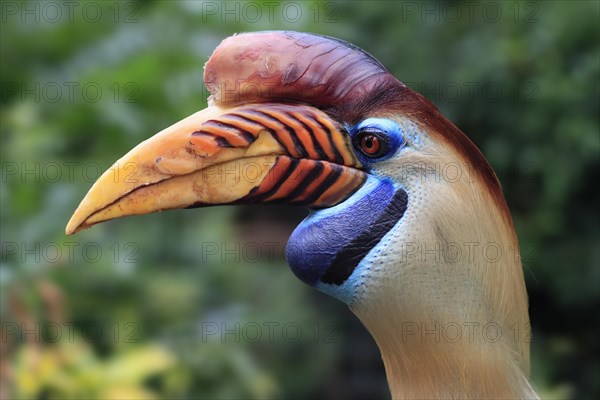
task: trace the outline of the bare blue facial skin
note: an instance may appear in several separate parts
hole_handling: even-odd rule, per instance
[[[311,213],[293,232],[288,242],[286,252],[286,258],[295,275],[301,280],[309,285],[314,286],[325,273],[344,246],[360,235],[363,230],[374,222],[394,194],[394,189],[391,183],[369,176],[366,183],[348,200],[336,206]]]

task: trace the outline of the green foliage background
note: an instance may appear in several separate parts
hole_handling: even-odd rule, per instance
[[[544,398],[597,397],[599,391],[598,312],[600,285],[599,210],[599,3],[595,1],[498,2],[437,3],[433,2],[151,2],[73,2],[71,15],[63,2],[3,2],[1,12],[1,228],[2,256],[0,270],[2,335],[1,398],[114,398],[353,397],[389,396],[379,355],[373,341],[345,306],[301,284],[286,267],[282,252],[289,234],[305,212],[285,207],[182,210],[106,223],[70,238],[64,235],[64,225],[96,176],[129,149],[152,134],[206,105],[207,92],[202,85],[202,65],[221,40],[235,32],[280,29],[307,31],[339,37],[366,49],[411,87],[425,94],[482,149],[500,178],[513,214],[522,249],[533,325],[532,366],[534,383]],[[239,256],[258,242],[261,246],[260,259]],[[218,255],[207,255],[206,243],[222,246]],[[301,338],[283,330],[284,326],[300,327]],[[225,334],[207,335],[214,326],[230,329]],[[255,340],[251,330],[259,325],[262,336]],[[272,256],[263,245],[274,242]],[[59,15],[48,4],[58,5]]]

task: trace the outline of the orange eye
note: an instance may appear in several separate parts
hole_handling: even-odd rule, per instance
[[[385,160],[392,156],[395,152],[405,144],[400,127],[394,121],[378,118],[368,118],[350,130],[350,134],[352,138],[352,142],[356,155],[360,157],[361,162],[368,164]]]
[[[381,143],[379,139],[376,135],[372,134],[365,134],[360,140],[360,145],[361,149],[365,154],[373,156],[377,155],[381,147]]]

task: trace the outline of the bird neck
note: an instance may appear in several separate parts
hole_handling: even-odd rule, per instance
[[[524,334],[490,321],[469,319],[455,319],[437,320],[415,315],[400,320],[397,314],[374,312],[372,308],[368,313],[352,308],[371,332],[381,352],[391,393],[394,399],[405,398],[478,398],[482,399],[497,398],[525,398],[532,399],[538,397],[528,381],[528,371],[524,370],[510,342],[516,338],[506,336]]]
[[[474,289],[469,293],[459,286],[466,277],[456,271],[462,269],[453,266],[453,274],[444,276],[445,284],[458,294],[454,298],[451,293],[438,293],[423,287],[419,293],[410,293],[410,285],[399,288],[394,296],[371,297],[371,302],[353,305],[352,310],[370,331],[380,349],[393,398],[529,398],[538,398],[529,381],[529,323],[527,314],[518,313],[511,310],[501,316],[496,312],[500,307],[492,307],[489,296],[484,289]],[[504,301],[522,303],[516,293],[514,297]],[[464,267],[468,271],[473,268]]]
[[[380,348],[393,398],[538,398],[529,382],[529,352],[530,330],[527,308],[527,300],[518,248],[512,227],[496,223],[473,222],[464,227],[465,221],[437,219],[425,222],[424,227],[419,230],[411,226],[410,214],[386,240],[383,247],[398,249],[395,253],[403,256],[376,259],[365,275],[358,298],[350,307],[371,333]],[[480,243],[471,254],[463,252],[461,257],[453,257],[435,245],[446,242],[455,244]],[[502,256],[498,257],[484,247],[491,242]],[[414,232],[422,241],[406,236],[407,232]]]
[[[498,398],[536,398],[526,375],[507,353],[510,350],[474,339],[478,334],[476,323],[472,324],[468,333],[475,341],[470,344],[448,342],[455,340],[459,331],[456,325],[444,325],[424,322],[419,326],[407,324],[404,328],[404,332],[400,332],[400,341],[405,343],[398,343],[397,339],[392,341],[381,339],[377,341],[381,350],[388,380],[393,398],[477,398],[481,399]],[[407,328],[413,337],[408,338],[405,332]],[[418,328],[419,332],[412,334]]]

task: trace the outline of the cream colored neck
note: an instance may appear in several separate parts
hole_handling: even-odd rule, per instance
[[[439,270],[447,269],[453,273],[442,274],[429,283],[444,281],[439,286],[423,285],[419,288],[415,280],[421,282],[423,278],[414,278],[412,273],[403,279],[408,281],[403,287],[390,278],[384,282],[399,287],[395,292],[382,285],[380,295],[369,296],[371,301],[353,305],[352,309],[372,334],[380,349],[385,366],[392,397],[399,399],[475,398],[480,399],[538,398],[529,382],[529,324],[522,293],[509,294],[504,300],[494,299],[486,289],[470,281],[464,270],[470,271],[474,268],[429,265],[429,276]]]
[[[392,341],[376,336],[377,342],[381,350],[392,397],[398,399],[533,399],[538,397],[530,385],[526,374],[514,361],[509,349],[502,343],[486,343],[476,339],[477,333],[476,324],[471,325],[473,336],[478,342],[469,343],[462,340],[454,343],[448,342],[455,340],[458,329],[453,325],[434,325],[420,327],[421,331],[414,334],[416,326],[407,323],[404,328],[409,329],[410,335],[405,332]]]

